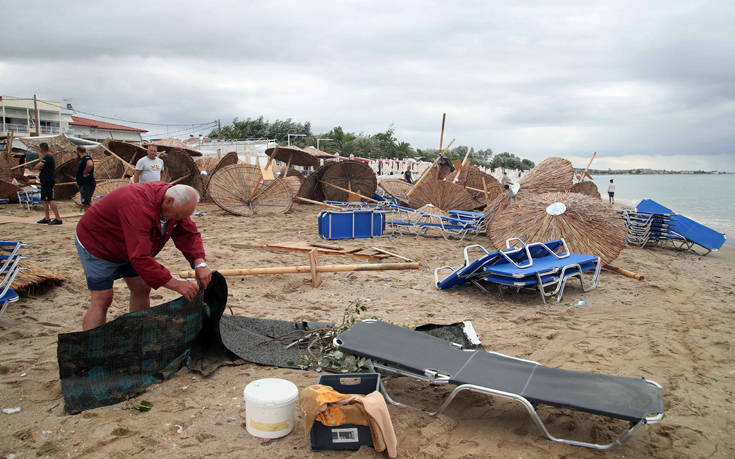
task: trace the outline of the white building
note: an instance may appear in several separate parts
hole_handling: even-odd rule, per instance
[[[97,120],[70,115],[68,125],[68,129],[65,133],[72,136],[99,142],[107,138],[129,142],[142,142],[141,134],[149,131],[126,126]]]

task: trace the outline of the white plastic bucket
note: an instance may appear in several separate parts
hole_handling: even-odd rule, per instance
[[[298,400],[298,389],[296,385],[287,380],[275,378],[264,378],[249,383],[245,388],[243,393],[246,409],[246,429],[253,436],[269,439],[278,438],[288,435],[293,429],[295,416],[295,407]]]

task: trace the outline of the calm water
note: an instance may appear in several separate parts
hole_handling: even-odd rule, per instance
[[[615,197],[617,203],[635,206],[640,200],[649,198],[679,213],[726,234],[728,238],[726,245],[735,246],[735,175],[606,175],[600,175],[593,178],[603,198],[607,201],[607,187],[612,177],[616,186]]]

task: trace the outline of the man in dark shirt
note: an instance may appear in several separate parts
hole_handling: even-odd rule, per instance
[[[33,170],[40,170],[39,179],[41,186],[41,199],[45,214],[45,217],[37,222],[38,224],[60,225],[62,221],[56,205],[53,198],[53,194],[55,183],[55,158],[50,152],[48,144],[44,142],[39,144],[41,150],[42,158]],[[53,210],[55,216],[54,220],[50,220],[50,214],[49,209]]]
[[[91,200],[96,186],[96,182],[94,176],[94,160],[86,153],[86,149],[82,146],[77,146],[77,153],[80,158],[76,175],[76,180],[80,193],[82,206],[85,212],[91,204]]]

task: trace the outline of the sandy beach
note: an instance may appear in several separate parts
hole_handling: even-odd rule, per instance
[[[440,292],[433,286],[433,269],[440,265],[461,265],[461,248],[471,243],[489,244],[485,236],[461,242],[407,237],[339,242],[347,247],[376,246],[420,261],[420,270],[324,274],[320,288],[312,288],[308,274],[228,278],[230,309],[237,315],[288,320],[341,320],[345,307],[356,299],[369,308],[365,315],[408,326],[471,320],[485,348],[554,367],[652,379],[664,387],[666,415],[661,423],[641,429],[622,446],[606,453],[551,442],[542,435],[520,405],[475,394],[461,394],[445,413],[434,418],[419,411],[390,406],[401,457],[711,457],[735,457],[733,394],[735,387],[734,323],[735,315],[735,249],[728,247],[704,257],[667,249],[625,248],[614,264],[646,276],[642,282],[603,270],[598,289],[585,293],[571,282],[562,301],[544,306],[536,292],[486,294],[471,285]],[[293,433],[278,440],[261,440],[246,433],[242,390],[248,382],[265,377],[287,378],[301,388],[316,382],[316,372],[281,369],[248,364],[220,368],[208,379],[184,369],[139,397],[154,404],[151,411],[143,413],[128,409],[124,403],[70,415],[65,415],[56,359],[57,334],[80,330],[89,295],[73,241],[76,218],[56,227],[23,223],[0,224],[0,238],[28,242],[24,252],[30,262],[64,273],[70,279],[62,285],[11,304],[0,320],[0,408],[21,407],[17,414],[1,414],[0,455],[67,457],[308,457],[383,457],[367,447],[355,452],[311,452],[299,417]],[[288,215],[244,217],[230,216],[211,204],[198,207],[207,215],[196,218],[212,269],[308,264],[307,255],[230,247],[232,243],[255,241],[317,241],[316,218],[319,208],[297,204]],[[587,441],[607,442],[628,426],[609,419],[542,407],[541,412],[553,433]],[[396,399],[433,409],[448,392],[448,387],[425,387],[403,377],[386,382]],[[189,267],[183,257],[170,242],[157,259],[175,273]],[[127,312],[128,289],[118,280],[108,321]],[[9,205],[0,216],[41,218],[41,214]],[[151,296],[154,306],[178,297],[172,290],[160,289]],[[71,202],[61,202],[60,209],[64,215],[79,213]],[[323,256],[327,263],[354,263],[352,258]],[[587,306],[572,306],[580,300],[586,300]]]

